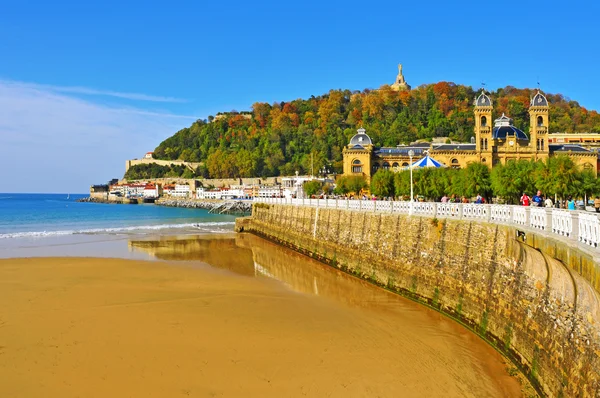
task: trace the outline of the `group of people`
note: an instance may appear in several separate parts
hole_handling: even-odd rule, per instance
[[[443,203],[471,203],[469,199],[468,198],[464,196],[460,197],[454,194],[449,197],[446,195],[443,196],[440,201]],[[485,198],[478,194],[475,203],[486,203]]]
[[[521,205],[525,206],[546,207],[550,208],[554,206],[553,200],[549,197],[545,198],[539,189],[536,194],[531,198],[524,192],[520,199]],[[573,200],[573,211],[575,208],[575,204]],[[571,200],[571,197],[568,198]]]

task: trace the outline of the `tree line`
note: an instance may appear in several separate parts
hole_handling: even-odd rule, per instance
[[[442,168],[431,168],[413,169],[413,185],[414,195],[423,196],[426,200],[439,201],[444,195],[471,198],[481,194],[490,204],[493,197],[509,204],[518,204],[523,192],[533,197],[539,189],[547,197],[564,199],[570,196],[580,198],[600,195],[600,181],[591,170],[583,170],[573,162],[571,158],[565,155],[561,155],[542,161],[509,161],[506,165],[496,165],[491,172],[486,165],[479,163],[471,163],[465,169]],[[410,198],[410,170],[395,173],[389,170],[379,169],[371,180],[370,190],[373,195],[381,197],[400,197],[406,199]],[[361,191],[344,190],[344,193]]]
[[[477,93],[472,87],[445,82],[420,86],[410,91],[394,91],[387,85],[375,90],[352,91],[348,90],[332,90],[321,96],[284,102],[252,104],[252,111],[244,114],[237,112],[221,113],[218,118],[210,117],[206,120],[199,120],[160,143],[153,153],[157,159],[204,162],[205,166],[199,173],[205,177],[218,178],[292,175],[297,171],[303,175],[326,166],[337,173],[342,173],[342,151],[359,127],[364,127],[377,146],[391,146],[411,143],[418,139],[430,140],[434,137],[443,137],[462,142],[469,141],[473,133],[473,100]],[[600,132],[600,115],[595,111],[589,111],[559,94],[549,94],[550,110],[550,132]],[[516,126],[527,132],[529,127],[528,106],[534,90],[505,87],[490,93],[494,106],[495,118],[504,113],[513,118]]]

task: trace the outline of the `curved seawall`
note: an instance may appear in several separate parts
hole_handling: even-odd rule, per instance
[[[461,322],[513,360],[529,378],[541,394],[549,396],[599,396],[600,340],[597,325],[600,313],[598,293],[594,287],[599,280],[593,259],[567,244],[527,232],[527,236],[518,236],[515,227],[464,220],[442,220],[413,216],[267,204],[255,204],[252,217],[238,219],[236,229],[257,234],[290,247],[371,282],[430,306]]]

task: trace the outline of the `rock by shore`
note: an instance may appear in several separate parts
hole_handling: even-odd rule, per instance
[[[206,200],[184,199],[176,199],[170,198],[168,199],[161,199],[155,202],[158,205],[172,207],[195,208],[208,210],[213,213],[226,214],[245,214],[251,212],[252,205],[252,201],[248,200]]]

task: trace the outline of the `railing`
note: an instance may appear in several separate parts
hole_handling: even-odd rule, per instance
[[[560,209],[503,205],[421,202],[333,199],[297,199],[275,198],[255,198],[254,202],[277,204],[342,209],[354,211],[393,213],[443,218],[468,219],[533,228],[550,234],[577,240],[583,244],[598,248],[600,243],[600,220],[596,214],[583,211],[573,211]]]

